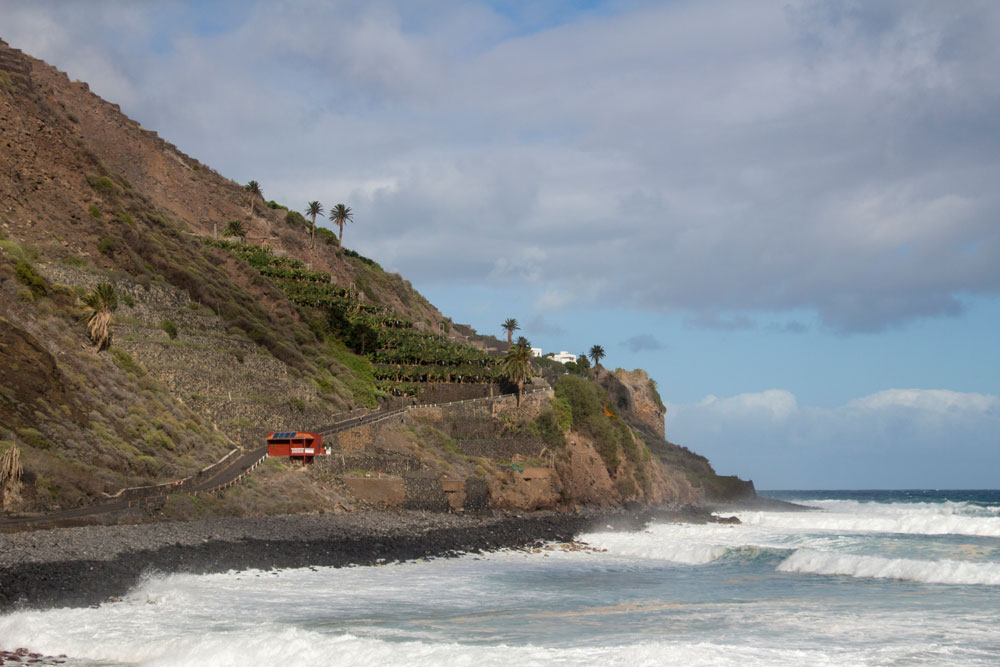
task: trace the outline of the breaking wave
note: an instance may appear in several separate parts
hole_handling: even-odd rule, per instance
[[[918,560],[901,558],[897,559],[801,549],[795,552],[778,566],[778,571],[827,575],[840,575],[862,578],[895,579],[934,584],[973,585],[1000,585],[1000,562],[980,563],[952,560]]]
[[[935,504],[931,503],[887,504],[832,501],[809,503],[821,507],[826,511],[791,513],[763,512],[745,512],[737,515],[745,525],[800,531],[829,531],[857,533],[871,532],[922,535],[943,535],[948,534],[987,537],[1000,537],[1000,517],[994,508],[958,503]]]

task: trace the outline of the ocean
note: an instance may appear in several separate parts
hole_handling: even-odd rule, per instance
[[[0,617],[0,649],[22,646],[51,655],[68,654],[67,665],[383,665],[567,666],[574,665],[1000,665],[1000,491],[782,491],[761,494],[821,508],[813,512],[742,512],[740,525],[653,524],[641,532],[593,532],[580,538],[591,548],[574,550],[556,545],[536,552],[514,551],[366,567],[150,577],[123,599],[94,608],[15,612]]]

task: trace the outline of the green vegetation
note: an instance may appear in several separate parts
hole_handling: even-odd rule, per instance
[[[26,444],[37,449],[46,450],[51,447],[51,442],[44,437],[37,429],[31,428],[21,428],[16,430],[18,437]]]
[[[102,213],[99,207],[95,204],[91,204],[88,208],[88,212],[91,217],[95,220],[100,220],[102,217]]]
[[[95,174],[87,173],[86,178],[87,182],[97,193],[108,196],[116,195],[121,192],[121,187],[116,184],[109,178],[105,176],[100,176]]]
[[[576,362],[567,362],[565,365],[566,370],[570,373],[584,377],[588,377],[591,366],[586,355],[578,355]]]
[[[78,256],[69,256],[64,258],[63,258],[62,262],[68,266],[79,268],[85,267],[87,263],[86,259]]]
[[[11,88],[13,85],[13,81],[11,76],[5,71],[0,70],[0,90],[5,90]]]
[[[302,261],[275,255],[268,249],[250,244],[205,239],[206,245],[225,249],[250,264],[282,290],[288,299],[303,309],[320,313],[318,317],[309,315],[308,319],[314,336],[321,339],[331,336],[341,341],[347,349],[368,358],[367,367],[356,370],[355,379],[343,381],[354,397],[367,405],[374,403],[374,390],[393,395],[418,395],[421,382],[494,382],[504,377],[497,366],[498,360],[477,349],[449,341],[445,336],[420,332],[414,328],[413,322],[384,307],[362,302],[355,291],[332,283],[330,274],[304,269]],[[353,253],[360,260],[363,271],[358,281],[363,288],[366,280],[377,281],[381,289],[388,290],[396,286],[408,292],[410,286],[380,270],[377,264]],[[328,380],[318,381],[322,390],[335,385]]]
[[[595,369],[599,366],[601,360],[606,356],[603,347],[599,345],[594,345],[589,349],[588,355],[593,362]]]
[[[662,412],[666,412],[666,407],[659,393],[656,381],[650,378],[649,383],[649,388],[655,402],[658,408]]]
[[[592,437],[609,473],[613,474],[621,464],[620,452],[624,451],[627,457],[633,461],[639,461],[639,451],[630,428],[614,411],[605,405],[606,393],[599,385],[584,378],[573,375],[564,375],[556,383],[554,389],[557,397],[568,405],[573,428],[588,434]]]
[[[345,249],[342,254],[346,257],[358,259],[361,262],[381,272],[382,268],[378,263],[371,259],[361,255],[355,251]]]
[[[15,276],[17,280],[27,287],[36,298],[47,295],[48,287],[46,281],[42,278],[28,261],[23,259],[18,261],[15,267]]]
[[[288,223],[305,227],[309,224],[307,220],[301,214],[296,211],[288,210],[288,213],[286,214],[285,221]]]
[[[173,340],[177,338],[178,334],[178,328],[176,324],[169,319],[165,319],[161,321],[160,326],[167,334],[170,339]]]
[[[138,377],[146,373],[145,369],[139,364],[125,351],[115,347],[109,350],[116,364],[125,371]]]
[[[102,254],[109,257],[113,254],[116,248],[116,243],[114,239],[109,237],[102,237],[97,244],[98,251]]]

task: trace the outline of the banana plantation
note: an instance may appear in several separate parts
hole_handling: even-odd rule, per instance
[[[377,388],[384,393],[397,396],[420,395],[423,383],[432,382],[465,383],[494,383],[504,378],[499,358],[472,347],[449,341],[445,336],[422,332],[414,328],[413,322],[384,306],[363,302],[356,288],[336,285],[329,274],[306,269],[300,260],[276,255],[268,248],[245,243],[205,239],[206,244],[226,250],[250,264],[282,290],[289,300],[301,307],[318,310],[324,315],[329,331],[345,342],[353,351],[366,357],[371,361]]]

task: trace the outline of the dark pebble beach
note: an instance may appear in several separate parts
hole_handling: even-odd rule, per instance
[[[208,574],[234,570],[366,565],[521,547],[541,542],[564,542],[593,529],[636,530],[655,518],[667,520],[705,522],[709,514],[698,508],[683,508],[594,510],[570,512],[492,513],[473,515],[438,514],[413,511],[281,516],[260,518],[226,518],[133,525],[77,527],[0,535],[0,613],[16,609],[95,605],[125,595],[146,576],[177,573]]]

